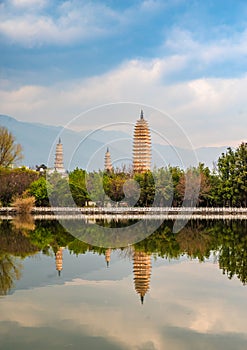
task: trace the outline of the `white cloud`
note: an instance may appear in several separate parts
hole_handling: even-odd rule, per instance
[[[218,62],[224,62],[244,59],[247,52],[247,31],[246,29],[241,32],[232,32],[231,35],[223,38],[212,38],[199,41],[195,39],[195,34],[180,28],[173,28],[161,48],[161,52],[167,52],[167,50],[171,53],[184,56],[188,62],[197,62],[197,65],[201,65],[205,69],[207,65],[214,64]],[[191,69],[195,68],[192,63]]]
[[[135,60],[128,62],[105,74],[81,80],[76,80],[50,86],[23,86],[18,89],[0,90],[0,98],[1,102],[0,109],[2,114],[8,114],[19,119],[29,121],[37,121],[50,124],[66,124],[77,115],[88,109],[102,104],[123,101],[149,105],[169,113],[186,131],[195,146],[218,145],[235,145],[246,139],[245,131],[247,126],[247,105],[245,93],[247,86],[247,76],[233,79],[198,79],[177,83],[166,83],[166,76],[179,65],[183,66],[187,63],[180,57],[173,56],[167,59],[159,59],[148,61]],[[152,128],[161,131],[165,128],[162,119],[155,119],[150,122]],[[85,120],[84,129],[93,127],[90,120]],[[109,119],[105,122],[120,121],[115,115],[113,121],[109,115]]]
[[[96,2],[73,0],[51,3],[46,0],[12,0],[5,2],[2,6],[2,10],[0,16],[0,34],[12,43],[21,45],[25,47],[32,47],[50,45],[72,45],[85,42],[86,40],[105,37],[106,36],[116,36],[120,31],[129,30],[131,24],[135,25],[142,22],[148,16],[152,13],[157,13],[163,6],[161,1],[147,0],[137,5],[135,4],[124,9],[118,10],[113,9],[100,1]]]
[[[119,25],[122,16],[108,7],[100,3],[96,3],[72,1],[63,2],[55,6],[55,10],[50,10],[48,4],[45,0],[40,0],[36,2],[33,0],[23,0],[21,1],[13,0],[14,9],[6,5],[4,6],[0,16],[0,33],[6,38],[12,42],[29,47],[47,45],[69,45],[96,37],[101,37],[107,34],[111,36],[111,25]],[[48,6],[47,10],[42,12],[42,7]]]
[[[35,7],[33,8],[39,9],[45,7],[47,4],[47,0],[11,0],[10,2],[14,7],[21,8],[25,8],[23,7],[30,9],[30,7]]]
[[[186,261],[178,264],[162,266],[153,270],[152,279],[152,287],[150,291],[151,298],[158,301],[165,300],[167,305],[171,305],[173,312],[167,307],[167,314],[169,314],[169,323],[172,325],[190,329],[196,332],[207,334],[208,333],[214,334],[231,333],[245,333],[246,327],[241,321],[243,314],[241,304],[233,303],[233,299],[238,300],[243,292],[238,280],[229,281],[226,277],[219,272],[219,267],[215,264],[208,262],[202,264],[195,261]],[[229,300],[229,288],[231,289],[231,296]],[[165,289],[162,281],[166,280]],[[174,300],[176,300],[176,308],[174,308]],[[222,294],[222,298],[217,297]],[[231,315],[230,318],[225,315]],[[168,288],[172,285],[172,289]]]
[[[143,11],[148,11],[150,14],[150,10],[152,12],[157,12],[155,11],[161,10],[167,4],[162,1],[158,0],[145,0],[141,2],[140,9]]]

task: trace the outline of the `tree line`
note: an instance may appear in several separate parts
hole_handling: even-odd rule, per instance
[[[223,273],[230,279],[236,276],[245,285],[247,281],[247,250],[246,221],[230,220],[226,222],[210,220],[206,221],[201,220],[197,220],[190,221],[179,233],[174,233],[172,229],[174,222],[171,220],[164,222],[152,235],[128,248],[117,249],[120,256],[130,256],[135,251],[140,251],[158,257],[166,259],[178,259],[184,255],[192,259],[197,259],[201,262],[209,258],[211,254],[215,254],[215,259]],[[30,222],[19,222],[17,217],[12,222],[4,219],[0,224],[0,295],[6,294],[12,287],[15,281],[20,278],[22,266],[21,262],[25,257],[36,254],[41,251],[45,255],[54,255],[58,251],[60,247],[67,247],[71,254],[85,254],[90,251],[99,254],[106,255],[106,248],[96,247],[77,239],[66,231],[66,230],[57,220],[47,221],[38,221],[32,225]]]
[[[133,173],[131,169],[114,169],[110,172],[100,170],[91,172],[77,168],[72,171],[65,178],[56,172],[48,175],[46,171],[42,173],[24,168],[11,168],[10,164],[22,157],[21,146],[17,144],[11,134],[4,128],[0,128],[0,205],[9,206],[17,196],[34,196],[36,206],[47,206],[51,205],[67,206],[74,202],[78,207],[93,204],[100,205],[139,206],[143,207],[154,206],[180,206],[184,203],[191,206],[213,207],[222,206],[247,207],[247,143],[243,142],[236,149],[228,148],[225,153],[222,153],[212,171],[201,163],[197,166],[185,169],[175,166],[170,166],[159,168],[143,173]]]

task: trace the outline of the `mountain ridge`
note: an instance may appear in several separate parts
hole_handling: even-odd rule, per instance
[[[62,132],[62,141],[64,148],[64,161],[66,169],[71,170],[77,166],[85,169],[92,170],[104,169],[104,156],[107,146],[110,146],[112,158],[115,166],[127,165],[131,164],[132,146],[132,136],[126,133],[119,131],[108,131],[100,130],[96,132],[92,130],[76,131],[58,126],[48,125],[40,123],[19,121],[11,116],[0,114],[0,125],[9,129],[13,134],[17,142],[21,144],[23,148],[24,158],[22,164],[34,168],[36,165],[45,164],[52,168],[53,164],[55,151],[55,146],[59,136]],[[215,163],[222,153],[226,151],[227,147],[200,147],[194,150],[190,150],[174,146],[157,144],[153,144],[153,165],[158,167],[167,165],[185,167],[193,166],[197,164],[196,156],[199,162],[203,163],[211,169]],[[112,139],[117,140],[117,143],[111,144]]]

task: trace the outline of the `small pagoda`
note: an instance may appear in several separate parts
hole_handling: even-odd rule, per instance
[[[61,274],[61,272],[63,268],[63,247],[60,247],[56,253],[55,255],[56,265],[56,269],[58,272],[59,277]]]
[[[111,157],[108,146],[107,149],[107,150],[105,154],[105,158],[104,167],[105,171],[110,172],[111,172],[113,167],[112,166]]]
[[[111,248],[108,248],[105,252],[105,259],[107,267],[109,267],[111,256]]]
[[[56,144],[56,149],[55,158],[54,167],[55,171],[56,171],[60,173],[65,173],[65,171],[63,161],[63,146],[61,142],[61,141],[60,137],[57,146]]]

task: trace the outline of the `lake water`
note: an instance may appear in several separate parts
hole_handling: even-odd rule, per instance
[[[172,233],[172,221],[167,221],[152,235],[143,241],[124,249],[110,249],[93,247],[71,236],[55,221],[32,221],[31,217],[25,221],[17,219],[13,221],[2,220],[0,227],[0,349],[36,350],[43,349],[79,349],[120,350],[125,349],[148,350],[198,350],[211,349],[238,350],[247,348],[247,264],[247,222],[238,220],[224,221],[191,221],[177,234]]]

